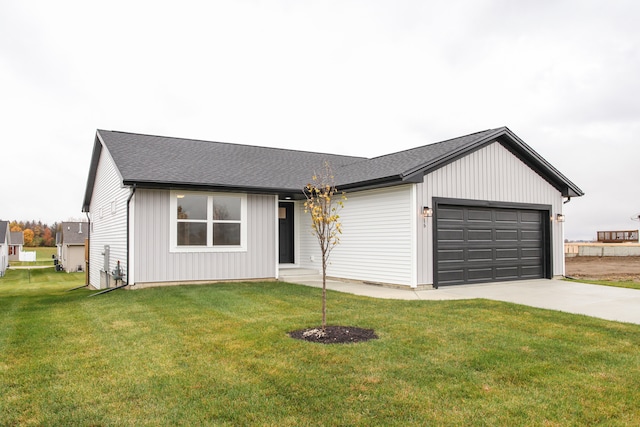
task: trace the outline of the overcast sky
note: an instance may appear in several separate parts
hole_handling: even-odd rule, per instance
[[[34,219],[49,223],[83,217],[81,207],[96,128],[371,157],[505,125],[587,193],[566,205],[565,237],[572,239],[594,239],[598,230],[637,229],[640,224],[629,219],[640,212],[640,1],[557,0],[339,1],[65,1],[0,0],[0,114],[1,220]]]

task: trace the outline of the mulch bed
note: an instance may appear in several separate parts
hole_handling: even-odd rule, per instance
[[[373,329],[366,329],[348,326],[327,326],[323,334],[321,327],[303,329],[289,332],[291,338],[312,342],[324,344],[330,344],[351,343],[362,342],[378,338]]]

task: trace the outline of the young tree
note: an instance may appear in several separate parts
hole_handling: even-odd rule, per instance
[[[343,202],[346,198],[345,192],[339,193],[335,185],[335,180],[329,163],[325,162],[322,174],[314,174],[312,182],[306,185],[303,191],[306,197],[304,205],[306,213],[310,213],[313,233],[317,238],[321,249],[322,267],[322,333],[326,328],[326,272],[329,256],[332,250],[339,242],[342,229],[338,213],[344,207]]]

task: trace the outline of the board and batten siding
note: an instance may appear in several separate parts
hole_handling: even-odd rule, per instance
[[[563,199],[559,191],[498,142],[494,142],[425,176],[423,183],[418,184],[418,206],[434,206],[433,201],[434,197],[528,204],[551,205],[553,215],[562,213]],[[433,218],[427,218],[427,227],[423,227],[423,218],[418,218],[418,284],[433,284]],[[563,224],[553,221],[551,226],[553,275],[564,275]]]
[[[110,245],[109,272],[114,270],[119,260],[122,268],[126,273],[126,223],[127,199],[130,193],[129,187],[122,187],[122,180],[113,160],[106,147],[103,146],[97,168],[94,187],[89,210],[91,219],[90,242],[90,259],[89,274],[91,287],[101,288],[101,272],[104,268],[104,245]]]
[[[170,252],[170,190],[160,190],[136,189],[135,202],[133,236],[135,283],[140,285],[170,283],[249,279],[267,279],[276,277],[276,264],[275,241],[277,235],[275,215],[275,197],[267,195],[247,195],[247,250],[243,252]]]
[[[332,251],[329,258],[328,275],[334,277],[379,283],[413,286],[415,275],[415,206],[413,199],[413,184],[349,193],[342,209],[339,213],[343,231],[339,243]],[[312,231],[309,214],[305,214],[302,202],[298,211],[300,218],[300,245],[301,267],[321,270],[322,266],[319,245]]]

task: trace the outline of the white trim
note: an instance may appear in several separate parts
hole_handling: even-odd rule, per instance
[[[300,267],[301,263],[301,237],[300,239],[301,231],[301,216],[298,208],[301,202],[294,201],[292,200],[293,205],[294,223],[294,259],[296,267]]]
[[[135,192],[129,201],[129,250],[127,264],[128,271],[128,275],[126,278],[127,284],[130,285],[135,284],[135,237],[135,205],[136,195]]]
[[[169,205],[170,213],[169,217],[170,235],[170,243],[169,252],[174,253],[195,253],[218,252],[247,252],[247,229],[248,225],[247,216],[247,195],[243,193],[216,193],[172,190],[170,193],[170,201]],[[207,217],[206,221],[207,227],[207,246],[177,246],[177,194],[207,195]],[[217,194],[226,197],[238,197],[241,201],[241,217],[240,221],[241,241],[239,246],[214,246],[209,244],[212,242],[213,216],[212,209],[213,199]]]
[[[276,238],[275,236],[276,244],[276,259],[277,269],[278,273],[282,269],[300,268],[300,237],[299,228],[300,230],[299,216],[297,211],[298,203],[294,200],[280,199],[276,195]],[[279,204],[282,203],[291,203],[293,208],[292,210],[294,218],[293,230],[294,236],[294,263],[279,263]]]
[[[410,285],[413,289],[417,287],[418,266],[417,253],[417,241],[418,237],[417,226],[417,218],[423,214],[418,210],[417,199],[417,184],[413,184],[411,188],[410,197],[410,207],[412,220],[411,235],[411,281]]]
[[[276,279],[279,279],[280,274],[279,253],[279,199],[278,195],[274,195],[275,203],[275,212],[274,217],[275,221],[274,228],[275,232],[274,234],[275,258],[274,256],[275,265]]]

